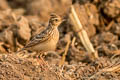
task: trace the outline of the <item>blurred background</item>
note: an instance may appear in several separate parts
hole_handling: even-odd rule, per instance
[[[13,54],[20,49],[25,46],[25,45],[32,37],[38,33],[48,25],[48,21],[50,17],[50,14],[54,12],[55,13],[59,15],[63,18],[67,20],[59,26],[60,35],[60,39],[57,45],[57,50],[56,48],[55,54],[51,53],[49,53],[45,59],[49,63],[53,64],[55,65],[59,63],[66,48],[67,43],[68,41],[72,42],[69,46],[69,48],[67,52],[65,63],[65,71],[62,75],[67,75],[67,77],[65,76],[63,77],[73,80],[73,79],[78,80],[88,80],[89,76],[92,76],[95,71],[95,75],[100,70],[110,66],[118,61],[120,61],[119,57],[120,55],[120,0],[0,0],[0,54]],[[80,21],[83,26],[83,29],[86,31],[91,42],[96,51],[97,51],[100,58],[98,61],[93,62],[89,62],[86,56],[88,52],[86,50],[82,44],[81,40],[79,38],[76,33],[78,33],[73,30],[73,25],[70,20],[69,15],[71,13],[70,8],[71,5],[73,5]],[[118,80],[120,79],[120,73],[118,69],[118,73],[115,73],[111,71],[110,73],[106,73],[103,75],[98,73],[99,77],[94,77],[95,80],[107,80],[111,79]],[[14,65],[11,61],[11,56],[8,57],[12,65]],[[17,58],[13,56],[13,59],[14,57],[16,62]],[[37,75],[31,75],[30,76],[34,77]],[[25,66],[27,71],[27,69],[28,64],[27,66]],[[20,79],[24,80],[21,76]],[[38,72],[38,74],[40,74],[41,75],[42,74]],[[38,76],[35,80],[37,80]],[[33,78],[29,79],[33,80]],[[0,68],[2,68],[1,65]],[[34,72],[31,73],[34,74]],[[28,71],[30,70],[29,68]],[[50,74],[45,74],[48,75]],[[51,75],[54,76],[56,75]],[[48,80],[50,79],[49,77]]]

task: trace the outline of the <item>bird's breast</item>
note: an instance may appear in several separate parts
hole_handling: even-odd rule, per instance
[[[59,33],[58,29],[53,30],[53,33],[52,33],[50,38],[46,41],[37,45],[35,45],[32,49],[32,50],[37,51],[46,51],[44,52],[49,51],[54,51],[56,49],[56,45],[59,39]]]

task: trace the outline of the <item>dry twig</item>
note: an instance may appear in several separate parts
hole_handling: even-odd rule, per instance
[[[90,41],[86,32],[83,28],[83,27],[77,15],[73,5],[71,7],[71,12],[69,16],[71,21],[73,24],[74,25],[73,28],[74,31],[77,32],[77,33],[79,37],[82,42],[82,43],[88,52],[89,54],[90,59],[93,60],[98,58],[97,50],[96,52],[93,47],[93,46]]]
[[[120,63],[116,64],[114,64],[109,67],[107,67],[101,70],[90,77],[89,80],[90,80],[96,77],[96,76],[101,74],[105,72],[113,72],[120,71]]]
[[[69,47],[71,41],[69,40],[68,40],[65,50],[65,51],[59,64],[59,67],[61,67],[64,63],[66,57]]]
[[[113,24],[114,24],[114,20],[112,20],[105,29],[107,31],[109,31]]]

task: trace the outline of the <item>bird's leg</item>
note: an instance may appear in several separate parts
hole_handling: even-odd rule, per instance
[[[44,60],[42,56],[44,54],[43,52],[40,56],[40,58],[44,65],[47,65],[45,66],[49,67],[48,63]]]
[[[39,63],[39,64],[44,70],[44,67],[41,60],[39,59],[39,55],[37,55],[36,58]]]
[[[48,64],[45,60],[44,62],[43,56],[42,58],[43,53],[39,53],[41,54],[37,56],[37,59],[41,67],[45,70],[48,70],[45,68],[45,64],[48,68],[50,66]]]

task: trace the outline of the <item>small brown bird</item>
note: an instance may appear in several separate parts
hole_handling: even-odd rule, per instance
[[[62,22],[63,21],[61,17],[53,13],[50,15],[49,23],[45,30],[40,33],[36,35],[30,40],[26,46],[16,53],[23,51],[23,50],[27,50],[36,51],[38,55],[39,53],[40,55],[45,52],[50,51],[54,51],[56,47],[56,45],[59,39],[59,34],[58,27]]]

